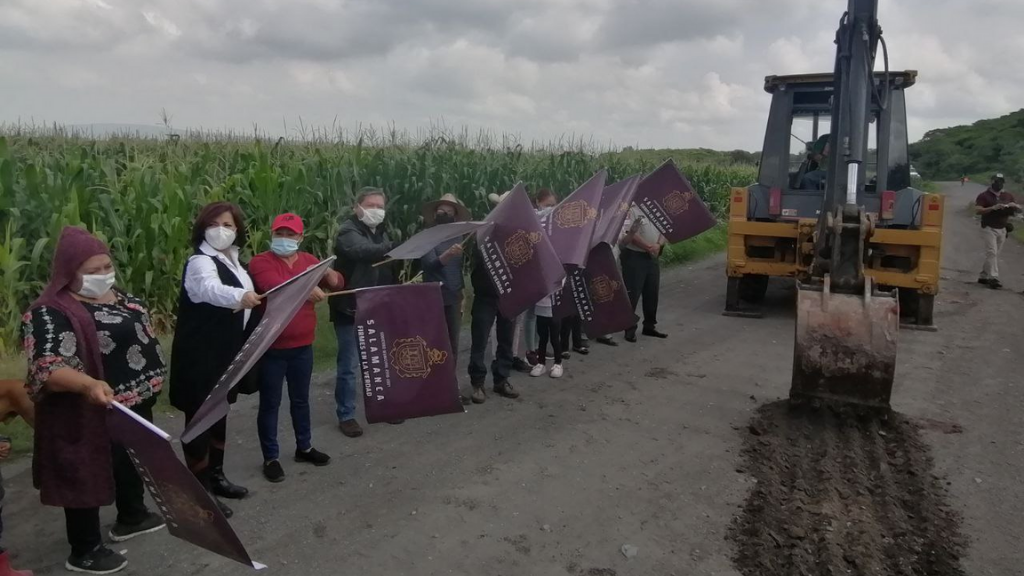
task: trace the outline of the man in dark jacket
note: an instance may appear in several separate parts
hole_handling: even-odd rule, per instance
[[[375,263],[380,262],[393,247],[393,243],[387,237],[384,226],[386,197],[384,191],[378,188],[363,188],[357,194],[354,213],[342,223],[335,241],[335,268],[346,280],[346,289],[367,288],[395,283],[391,265],[373,267]],[[340,429],[345,436],[352,438],[361,436],[364,432],[355,418],[357,389],[356,378],[359,370],[358,359],[358,350],[354,325],[356,304],[355,295],[343,295],[330,298],[330,310],[338,341],[337,370],[335,396]]]
[[[471,280],[474,291],[474,299],[471,312],[471,351],[468,370],[473,390],[471,398],[473,402],[479,404],[487,401],[484,389],[487,373],[487,368],[484,361],[489,342],[490,330],[495,327],[497,345],[491,368],[494,385],[494,392],[507,398],[515,398],[519,396],[509,381],[513,360],[513,345],[516,320],[503,317],[498,308],[498,292],[486,269],[479,247],[474,250]]]
[[[514,358],[512,347],[515,341],[515,318],[504,318],[498,310],[498,290],[487,271],[478,245],[473,251],[473,271],[470,275],[469,279],[473,286],[473,307],[471,313],[470,335],[472,342],[469,353],[469,381],[473,386],[472,403],[483,404],[488,398],[482,389],[487,378],[487,366],[482,362],[487,352],[487,345],[490,341],[490,329],[495,328],[495,336],[498,341],[498,346],[495,350],[495,358],[490,364],[490,370],[495,380],[495,394],[509,398],[520,398],[509,380]],[[499,204],[508,197],[510,191],[500,196],[493,194],[489,196],[491,202]]]

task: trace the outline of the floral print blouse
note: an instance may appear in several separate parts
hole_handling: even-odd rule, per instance
[[[138,299],[128,294],[117,292],[115,301],[108,304],[81,302],[95,321],[102,360],[105,380],[114,391],[116,401],[128,407],[136,405],[160,392],[167,375],[167,369],[164,354],[151,326],[148,312]],[[46,393],[44,386],[52,373],[60,368],[69,368],[84,372],[84,364],[78,355],[78,341],[70,322],[64,314],[54,308],[42,306],[25,314],[23,318],[24,349],[29,362],[29,368],[26,383],[30,396],[37,401]]]

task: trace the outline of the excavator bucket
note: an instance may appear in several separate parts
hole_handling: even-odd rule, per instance
[[[797,283],[798,291],[794,366],[790,397],[794,401],[813,399],[865,406],[888,410],[894,378],[899,324],[899,305],[896,293],[875,292],[870,278],[866,279],[864,295],[833,293],[830,289],[830,279],[826,274],[824,284],[812,285]]]

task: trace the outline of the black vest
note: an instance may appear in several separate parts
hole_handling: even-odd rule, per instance
[[[242,347],[248,335],[260,320],[257,310],[253,310],[247,327],[244,320],[244,313],[206,303],[195,303],[189,297],[184,285],[184,281],[188,266],[187,261],[182,276],[176,326],[172,343],[169,384],[169,398],[172,406],[188,414],[194,413],[202,404]],[[220,281],[226,286],[242,288],[242,283],[228,267],[216,258],[196,251],[195,256],[211,259],[215,263]]]

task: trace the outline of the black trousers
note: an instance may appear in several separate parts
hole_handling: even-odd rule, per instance
[[[538,348],[537,352],[539,364],[544,364],[546,361],[547,346],[550,339],[553,350],[553,364],[558,365],[562,363],[562,355],[564,350],[561,336],[563,324],[559,321],[552,318],[537,315]]]
[[[209,488],[209,472],[223,469],[225,442],[226,444],[226,416],[205,432],[196,437],[192,442],[184,443],[182,447],[186,462],[189,468],[205,487]],[[185,414],[186,427],[195,415],[193,411]]]
[[[579,348],[583,347],[582,332],[582,320],[580,316],[576,315],[561,319],[561,344],[562,350],[566,351],[575,348]]]
[[[115,502],[117,510],[117,522],[121,524],[133,525],[144,521],[149,513],[144,501],[145,489],[144,483],[126,450],[119,445],[112,445],[113,476],[115,484]],[[72,548],[72,554],[78,556],[88,553],[102,544],[99,507],[82,509],[65,508],[66,529],[68,541]],[[151,398],[131,408],[133,412],[150,422],[154,421],[152,410],[156,398]]]
[[[491,328],[496,326],[497,349],[490,368],[495,385],[504,384],[510,376],[513,357],[512,353],[516,320],[503,317],[498,310],[497,298],[475,297],[471,311],[471,335],[472,339],[470,359],[468,368],[471,384],[475,387],[483,387],[487,376],[487,369],[484,361],[489,342]]]
[[[444,311],[453,358],[456,361],[458,357],[462,317],[462,299],[460,294],[459,302],[449,305],[444,305]]]
[[[622,249],[620,256],[622,274],[624,282],[632,307],[635,313],[639,301],[643,299],[643,328],[648,329],[653,329],[657,323],[657,315],[660,281],[660,264],[658,259],[645,252],[639,252],[629,249]]]

